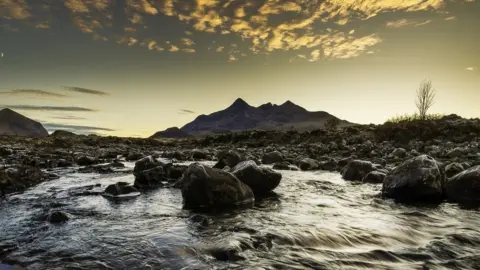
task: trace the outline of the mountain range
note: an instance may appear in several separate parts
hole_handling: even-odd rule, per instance
[[[174,137],[178,138],[192,136],[190,135],[199,136],[217,133],[223,133],[250,130],[293,130],[304,131],[324,128],[326,123],[331,120],[337,121],[340,126],[351,125],[351,123],[340,119],[324,111],[319,111],[311,112],[300,106],[288,101],[280,105],[276,105],[269,103],[256,107],[250,105],[239,97],[235,102],[226,109],[207,115],[200,115],[193,121],[180,128],[170,128],[155,134],[150,138],[170,138]]]
[[[40,138],[38,137],[45,137],[49,135],[46,129],[38,122],[24,116],[10,109],[6,108],[0,111],[0,135],[9,135]]]

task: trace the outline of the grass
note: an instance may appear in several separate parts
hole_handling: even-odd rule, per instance
[[[386,121],[386,123],[399,123],[410,122],[418,120],[420,120],[420,117],[418,113],[414,113],[416,114],[408,114],[398,115],[391,118]],[[442,114],[428,114],[425,120],[437,120],[442,118],[446,115]]]

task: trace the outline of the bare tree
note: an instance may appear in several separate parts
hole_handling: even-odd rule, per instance
[[[428,110],[432,107],[435,102],[436,90],[432,87],[432,83],[429,81],[423,81],[417,91],[417,95],[416,106],[418,110],[420,119],[422,120],[426,120]]]

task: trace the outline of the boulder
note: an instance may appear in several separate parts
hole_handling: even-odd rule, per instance
[[[273,166],[273,169],[278,170],[285,170],[294,171],[298,171],[300,170],[297,166],[289,164],[288,162],[283,162],[279,163],[275,163]]]
[[[237,151],[233,150],[231,150],[224,153],[220,153],[218,157],[218,161],[214,168],[222,169],[227,166],[231,168],[235,166],[239,163],[245,160],[244,156]]]
[[[179,180],[183,175],[183,174],[188,167],[189,166],[181,165],[175,165],[170,163],[170,164],[165,165],[164,164],[163,169],[165,173],[165,177],[168,179],[175,180]]]
[[[445,171],[446,177],[450,178],[451,177],[465,170],[462,164],[458,163],[454,162],[456,163],[451,163],[446,166],[445,167]]]
[[[89,156],[82,156],[78,158],[76,162],[79,166],[86,166],[93,165],[98,163],[98,160],[96,158]]]
[[[298,163],[299,168],[303,171],[308,171],[317,170],[319,167],[319,163],[317,160],[309,158],[303,158],[305,159],[301,159]]]
[[[404,148],[397,148],[392,152],[392,156],[395,157],[400,158],[404,158],[406,157],[408,153],[407,152]]]
[[[139,160],[135,163],[134,171],[134,175],[135,174],[154,168],[163,165],[163,164],[155,159],[151,156],[147,156]]]
[[[193,149],[191,153],[191,159],[194,160],[206,160],[211,158],[208,152],[204,150],[198,149]]]
[[[265,164],[273,164],[278,162],[282,162],[284,159],[283,154],[278,151],[274,151],[266,153],[265,153],[263,157],[262,158],[262,163]]]
[[[344,180],[353,181],[362,181],[362,180],[368,173],[373,171],[376,169],[373,163],[368,161],[358,160],[352,160],[343,168],[342,173],[342,177]]]
[[[406,161],[388,173],[383,183],[382,192],[382,196],[386,198],[391,198],[401,202],[438,202],[442,200],[443,196],[443,186],[445,178],[445,175],[439,163],[433,158],[427,155],[421,155]]]
[[[104,192],[105,193],[112,196],[127,195],[125,194],[135,193],[139,191],[134,187],[127,183],[123,182],[118,182],[118,183],[107,186],[107,187]]]
[[[448,200],[453,202],[468,203],[480,203],[480,166],[476,166],[459,173],[447,180],[445,186],[445,190],[446,196]]]
[[[233,207],[243,205],[253,205],[254,197],[252,190],[233,175],[216,168],[211,168],[198,163],[193,163],[186,170],[181,180],[181,184],[184,207],[188,209],[197,208]]]
[[[256,194],[265,194],[275,189],[279,184],[282,178],[281,174],[269,168],[259,167],[255,162],[250,160],[251,161],[245,161],[238,164],[232,169],[232,173],[241,181],[250,187],[251,190]]]
[[[70,219],[70,215],[67,213],[60,211],[56,211],[51,213],[47,216],[47,221],[51,223],[55,223],[55,224],[59,223],[63,223],[69,220]]]
[[[333,159],[328,159],[330,160],[324,161],[319,162],[319,168],[320,170],[329,171],[336,171],[337,169],[337,161]]]
[[[146,189],[164,186],[163,182],[167,180],[165,176],[165,172],[162,166],[158,166],[156,167],[138,172],[135,173],[135,178],[134,187],[135,187],[139,189]]]
[[[141,159],[145,156],[143,154],[139,153],[129,153],[126,157],[126,161],[136,161]]]
[[[386,174],[382,172],[378,171],[372,171],[365,175],[362,180],[363,183],[371,183],[378,184],[383,183],[384,179],[386,178]]]

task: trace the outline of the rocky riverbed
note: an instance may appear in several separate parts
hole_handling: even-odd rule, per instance
[[[303,133],[293,132],[255,131],[221,135],[198,139],[161,141],[157,140],[73,135],[61,131],[43,139],[2,137],[0,149],[0,262],[36,269],[92,268],[101,269],[145,268],[158,269],[350,269],[369,268],[390,269],[423,268],[450,268],[475,269],[480,265],[480,255],[477,250],[480,240],[478,203],[480,198],[480,121],[463,119],[453,115],[440,120],[352,127]]]

